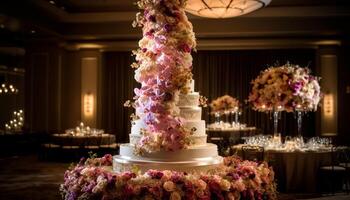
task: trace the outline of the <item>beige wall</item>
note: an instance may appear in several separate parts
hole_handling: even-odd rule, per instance
[[[97,112],[100,112],[97,108],[98,102],[98,71],[100,66],[99,64],[100,59],[99,52],[95,52],[95,55],[85,56],[81,56],[81,91],[81,116],[82,122],[91,127],[96,127],[97,123]]]
[[[88,125],[92,127],[96,127],[97,125],[98,108],[97,107],[99,101],[98,96],[99,91],[98,88],[98,79],[100,64],[100,52],[97,50],[77,50],[73,51],[68,51],[66,61],[67,63],[65,76],[62,77],[62,82],[66,82],[65,86],[62,93],[68,96],[62,97],[65,101],[65,105],[62,111],[62,129],[71,128],[77,126],[79,122],[83,122]],[[84,100],[83,96],[90,91],[94,96],[94,106],[93,104],[94,111],[92,116],[86,117],[83,112],[84,106]]]
[[[321,82],[321,88],[324,94],[324,97],[322,101],[322,105],[320,115],[321,115],[320,120],[320,129],[321,135],[326,136],[333,136],[338,134],[338,55],[336,47],[320,47],[319,52],[319,64],[320,76],[322,77]]]

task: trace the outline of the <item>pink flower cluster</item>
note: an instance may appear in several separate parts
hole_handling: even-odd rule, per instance
[[[176,105],[178,96],[180,91],[186,93],[188,84],[192,77],[192,57],[190,53],[194,49],[196,44],[192,26],[188,20],[184,11],[184,0],[138,0],[138,7],[144,11],[137,14],[136,20],[132,25],[142,27],[143,37],[139,42],[139,49],[132,52],[136,57],[136,62],[131,65],[135,69],[135,78],[137,82],[141,83],[141,87],[135,89],[135,104],[136,114],[146,125],[143,137],[137,147],[140,153],[156,151],[163,149],[169,151],[173,151],[186,148],[188,144],[188,138],[190,131],[185,129],[179,115]]]
[[[253,108],[259,111],[272,111],[272,110],[292,112],[296,110],[305,111],[316,111],[322,95],[321,94],[319,82],[319,78],[310,74],[310,70],[308,68],[304,68],[288,63],[279,67],[272,67],[262,71],[258,77],[250,83],[253,85],[248,101],[253,104]]]
[[[110,154],[102,158],[89,159],[84,163],[77,164],[74,169],[65,171],[64,183],[59,187],[63,198],[68,200],[83,199],[87,200],[94,199],[101,199],[105,200],[114,199],[169,199],[173,200],[188,199],[194,200],[227,199],[231,200],[246,199],[255,199],[259,200],[266,199],[277,199],[276,194],[276,185],[274,181],[274,174],[271,168],[265,163],[257,164],[259,163],[248,161],[243,161],[236,157],[226,157],[223,164],[216,169],[215,172],[206,174],[189,174],[183,172],[150,170],[143,174],[139,174],[131,172],[115,173],[111,171],[111,162],[100,162],[111,158]]]

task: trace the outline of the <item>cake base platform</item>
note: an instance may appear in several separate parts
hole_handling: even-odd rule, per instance
[[[177,171],[191,173],[205,173],[209,171],[214,169],[223,162],[223,158],[219,156],[213,157],[209,157],[193,159],[186,161],[180,161],[172,162],[160,161],[142,160],[134,159],[126,156],[116,155],[113,158],[113,170],[116,172],[123,172],[128,171],[139,170],[143,173],[150,169],[165,170]]]

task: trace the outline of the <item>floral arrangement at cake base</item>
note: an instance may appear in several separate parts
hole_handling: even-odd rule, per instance
[[[63,199],[71,200],[80,199],[88,200],[93,199],[101,199],[105,200],[114,199],[169,199],[174,200],[187,199],[192,200],[227,199],[231,200],[246,199],[277,199],[276,185],[274,181],[274,172],[265,162],[260,163],[249,161],[243,161],[237,157],[226,157],[222,165],[213,171],[206,174],[191,174],[182,172],[170,171],[149,170],[143,174],[138,173],[136,169],[132,172],[116,173],[112,171],[112,155],[105,155],[104,157],[96,158],[83,159],[74,167],[66,171],[64,178],[64,182],[60,187],[60,191]]]

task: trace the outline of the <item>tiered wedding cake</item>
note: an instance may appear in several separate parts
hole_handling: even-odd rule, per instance
[[[146,171],[149,169],[155,169],[164,170],[164,169],[189,172],[194,171],[206,171],[211,169],[222,162],[222,158],[218,154],[217,146],[215,144],[207,143],[207,137],[205,129],[205,121],[201,119],[202,113],[202,108],[198,106],[200,96],[198,92],[194,92],[194,81],[191,81],[190,86],[190,92],[187,94],[180,94],[177,105],[179,108],[179,115],[185,120],[184,124],[185,128],[192,130],[193,132],[189,137],[191,142],[190,143],[189,148],[175,151],[162,151],[139,154],[135,154],[135,149],[142,137],[141,131],[147,127],[142,120],[139,119],[132,122],[131,134],[129,135],[130,139],[130,143],[120,145],[120,155],[114,156],[114,170],[120,172],[131,170],[135,167],[142,171]]]
[[[142,86],[135,89],[135,100],[132,104],[136,111],[133,117],[129,144],[120,145],[120,155],[114,156],[114,171],[121,171],[130,170],[136,167],[142,171],[153,169],[161,170],[165,169],[190,172],[188,171],[207,170],[222,162],[222,158],[218,154],[216,145],[206,143],[205,121],[201,120],[202,108],[198,106],[200,97],[198,92],[194,92],[194,82],[192,78],[192,59],[191,52],[196,46],[192,25],[188,20],[184,10],[185,0],[138,0],[138,7],[144,11],[137,14],[134,26],[142,27],[143,37],[139,42],[139,49],[133,51],[136,62],[131,65],[135,69],[135,80]]]

